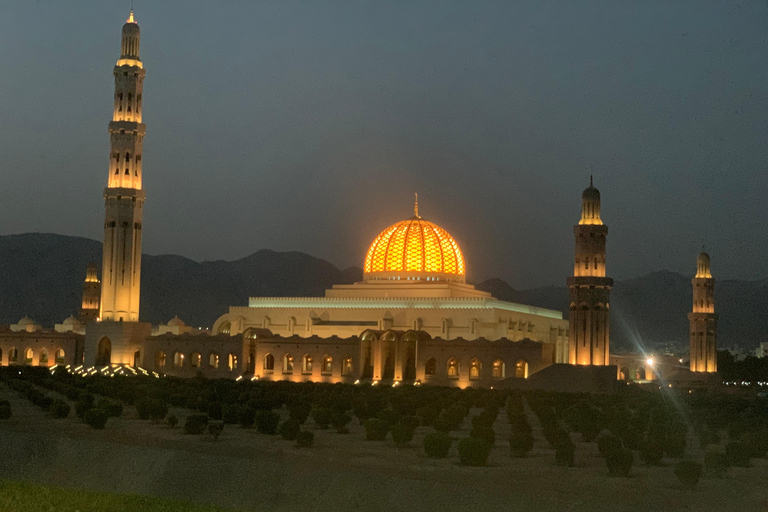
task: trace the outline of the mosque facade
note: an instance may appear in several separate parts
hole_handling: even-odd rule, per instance
[[[87,269],[79,318],[70,317],[50,332],[26,318],[0,332],[0,363],[111,369],[130,367],[171,375],[328,382],[382,382],[491,387],[512,379],[524,379],[556,364],[558,368],[597,367],[616,366],[618,379],[630,379],[630,369],[610,354],[610,293],[613,282],[606,274],[606,227],[601,218],[600,192],[591,184],[582,194],[581,218],[574,228],[575,245],[574,274],[566,279],[570,295],[569,318],[557,311],[500,300],[466,282],[467,263],[457,242],[446,230],[420,216],[417,196],[412,217],[385,228],[372,242],[363,262],[363,281],[349,285],[335,285],[321,297],[250,297],[247,305],[235,305],[217,319],[210,332],[196,332],[177,318],[157,327],[139,320],[144,192],[142,185],[142,148],[146,127],[142,122],[144,66],[140,58],[140,30],[132,12],[122,29],[120,56],[114,68],[115,90],[112,120],[109,124],[110,158],[105,200],[104,242],[101,280],[94,264]],[[691,315],[691,372],[716,372],[716,320],[708,255],[701,253],[694,284],[694,305]]]

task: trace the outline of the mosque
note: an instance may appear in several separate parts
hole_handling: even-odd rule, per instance
[[[573,368],[596,369],[613,379],[633,380],[640,374],[627,368],[630,363],[610,354],[610,293],[613,282],[606,274],[606,226],[601,219],[601,194],[592,184],[583,191],[581,215],[575,227],[574,275],[566,279],[571,297],[568,320],[558,311],[499,300],[465,282],[467,264],[458,243],[446,230],[420,216],[417,195],[413,215],[384,229],[372,242],[363,262],[363,281],[349,285],[335,285],[321,297],[251,297],[247,305],[235,305],[217,319],[210,333],[197,333],[177,318],[157,327],[139,320],[143,218],[142,155],[146,126],[142,123],[144,66],[140,58],[140,30],[132,12],[122,29],[121,54],[114,68],[115,86],[112,121],[108,124],[111,148],[105,202],[104,240],[101,280],[95,265],[89,266],[83,289],[83,305],[79,319],[69,318],[50,332],[26,318],[0,332],[0,363],[50,366],[64,363],[72,368],[105,371],[129,368],[171,375],[328,382],[379,382],[499,387],[550,373],[567,385]],[[709,268],[709,257],[702,253],[694,283],[694,306],[689,318],[691,329],[691,372],[716,372],[716,316],[714,312],[714,283]]]

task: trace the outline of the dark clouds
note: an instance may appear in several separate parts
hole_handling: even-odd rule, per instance
[[[343,266],[361,264],[367,246],[381,229],[411,214],[413,192],[420,192],[422,215],[446,228],[462,245],[474,279],[498,275],[521,287],[562,283],[572,266],[572,224],[578,219],[580,194],[593,168],[609,228],[609,273],[620,279],[663,268],[691,273],[700,244],[707,243],[717,277],[767,277],[768,216],[766,212],[768,8],[764,2],[585,2],[197,2],[136,2],[136,17],[142,29],[142,57],[146,65],[144,173],[148,196],[144,249],[150,253],[177,253],[197,259],[233,259],[263,248],[304,251]],[[103,188],[106,182],[113,67],[129,2],[4,2],[0,8],[0,175],[1,233],[47,231],[101,238]]]

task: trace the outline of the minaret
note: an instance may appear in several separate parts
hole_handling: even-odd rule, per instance
[[[590,176],[590,186],[582,193],[582,210],[580,222],[574,226],[575,250],[574,276],[567,279],[570,295],[569,328],[569,363],[579,365],[609,365],[609,309],[610,291],[614,281],[606,276],[606,239],[608,228],[603,223],[600,217],[600,192],[594,187]]]
[[[87,274],[83,286],[83,293],[82,302],[79,314],[79,320],[84,324],[98,319],[101,289],[100,282],[98,278],[98,270],[96,264],[92,262],[87,266]]]
[[[142,146],[146,128],[142,121],[142,94],[145,71],[139,57],[140,39],[140,30],[132,12],[122,29],[121,55],[114,68],[115,86],[113,120],[109,124],[109,130],[111,146],[108,185],[104,192],[106,214],[104,228],[104,234],[100,320],[126,321],[137,322],[139,317],[140,281],[142,246],[142,222],[145,194],[142,188]]]
[[[688,314],[690,325],[690,372],[717,372],[716,332],[717,328],[717,316],[714,310],[714,288],[715,280],[711,275],[709,255],[705,252],[701,252],[697,259],[697,272],[692,280],[693,294],[693,303],[692,312]]]

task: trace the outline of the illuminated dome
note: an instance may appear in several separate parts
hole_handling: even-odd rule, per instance
[[[366,281],[384,280],[413,281],[448,281],[465,283],[465,262],[457,243],[447,232],[435,224],[421,218],[418,214],[418,199],[415,206],[415,215],[409,219],[396,223],[380,233],[369,248],[364,265],[364,277]]]

